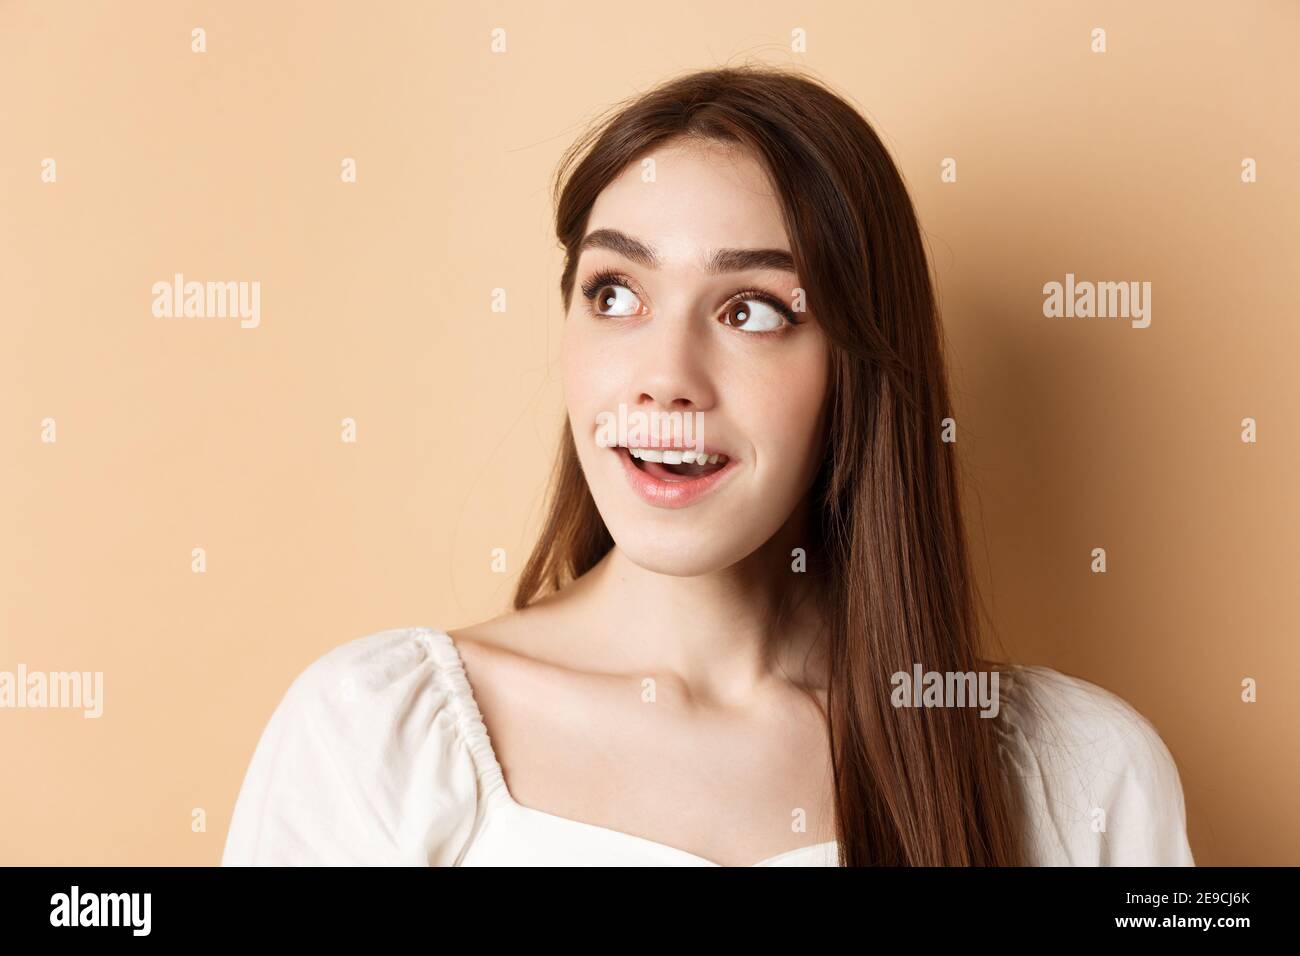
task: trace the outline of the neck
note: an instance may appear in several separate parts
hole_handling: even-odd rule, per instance
[[[824,682],[823,659],[817,653],[822,627],[812,572],[793,570],[792,549],[807,546],[804,515],[801,510],[767,543],[734,565],[708,574],[686,577],[662,574],[637,566],[617,545],[575,585],[599,620],[619,622],[609,633],[613,651],[624,667],[671,672],[698,698],[740,703],[776,680],[819,688]]]

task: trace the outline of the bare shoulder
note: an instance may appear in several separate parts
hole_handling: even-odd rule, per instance
[[[521,609],[513,609],[483,621],[445,631],[459,652],[482,709],[496,717],[498,726],[508,722],[513,713],[524,723],[558,693],[572,693],[589,668],[593,644],[582,642],[582,619],[561,601],[544,599]]]
[[[600,645],[584,638],[593,631],[593,615],[579,596],[580,588],[571,587],[559,592],[553,592],[522,608],[509,610],[494,617],[446,632],[461,650],[468,667],[474,660],[504,662],[513,660],[516,665],[528,663],[579,671],[591,662],[590,655]]]
[[[542,606],[533,605],[522,609],[514,609],[483,621],[446,631],[468,662],[472,660],[500,660],[512,658],[522,661],[545,661],[548,651],[555,651],[556,635],[560,630],[554,611]]]

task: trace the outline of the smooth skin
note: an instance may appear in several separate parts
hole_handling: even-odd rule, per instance
[[[581,252],[563,343],[565,397],[579,458],[615,547],[596,567],[560,593],[482,624],[452,631],[513,799],[526,807],[652,840],[725,865],[745,865],[835,838],[825,703],[823,626],[807,593],[807,576],[792,570],[792,549],[805,546],[806,497],[817,468],[826,412],[828,344],[810,311],[796,312],[794,327],[761,302],[735,300],[734,293],[758,287],[792,307],[800,283],[794,272],[768,266],[715,274],[704,267],[715,249],[791,249],[764,167],[748,155],[721,144],[677,140],[655,150],[653,182],[636,162],[602,192],[593,207],[587,231],[616,230],[656,252],[655,268],[605,247]],[[705,437],[735,453],[737,471],[716,489],[684,509],[655,508],[632,493],[617,453],[596,443],[598,413],[616,411],[621,402],[630,409],[704,412]],[[609,269],[631,280],[587,300],[580,289],[589,278]],[[786,591],[796,607],[783,627],[773,623],[777,600]]]

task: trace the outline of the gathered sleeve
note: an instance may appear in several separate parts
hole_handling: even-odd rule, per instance
[[[1001,736],[1003,762],[1020,793],[1028,819],[1028,845],[1034,865],[1105,866],[1195,866],[1186,831],[1185,803],[1179,772],[1170,751],[1153,725],[1127,701],[1093,683],[1042,666],[1019,666],[1003,676]]]
[[[417,629],[391,629],[359,638],[330,650],[307,666],[288,687],[260,736],[237,798],[221,861],[223,866],[262,865],[352,866],[357,865],[455,865],[476,824],[479,786],[473,755],[464,742],[451,689],[439,673],[439,658]]]

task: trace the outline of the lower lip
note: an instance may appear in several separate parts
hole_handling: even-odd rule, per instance
[[[730,458],[723,467],[711,473],[694,478],[684,477],[676,481],[667,481],[656,478],[639,469],[627,449],[620,447],[613,449],[620,459],[629,484],[637,495],[649,505],[664,508],[684,508],[694,503],[717,487],[735,470],[736,460]]]

